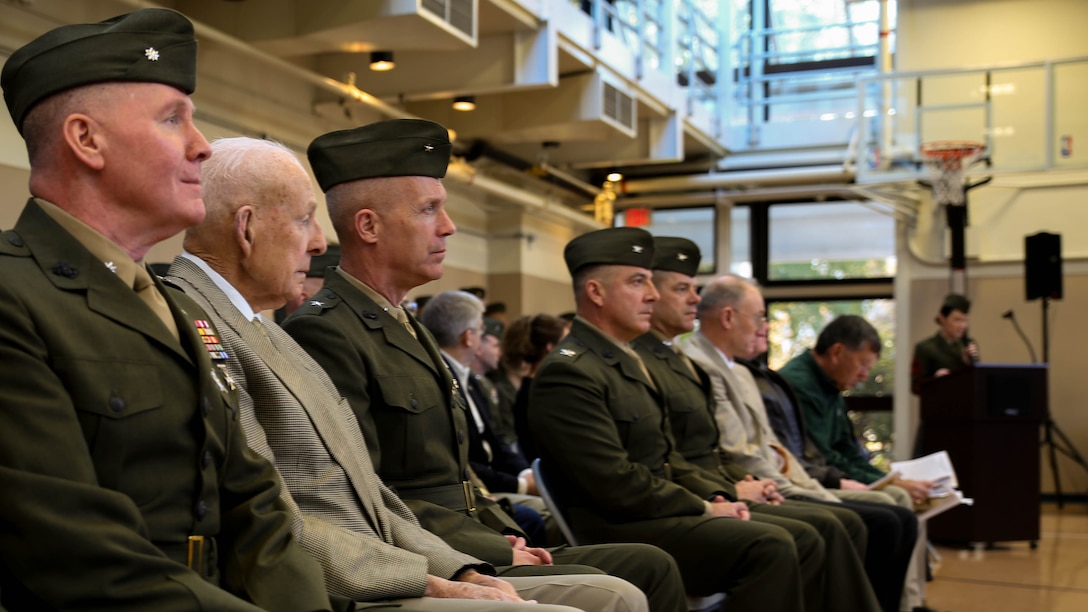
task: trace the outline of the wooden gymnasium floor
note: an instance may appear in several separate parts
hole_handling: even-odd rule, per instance
[[[1066,503],[1062,511],[1054,504],[1044,504],[1042,509],[1041,538],[1037,550],[1031,550],[1027,542],[1002,543],[997,550],[971,550],[937,547],[941,560],[934,568],[935,579],[928,583],[926,600],[929,607],[939,611],[960,612],[1022,611],[1027,612],[1088,612],[1088,508],[1085,503]]]

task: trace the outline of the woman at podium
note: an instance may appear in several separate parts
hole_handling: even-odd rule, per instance
[[[959,294],[949,294],[944,300],[936,320],[939,326],[938,333],[916,344],[912,364],[912,392],[918,394],[921,387],[930,380],[955,372],[978,361],[978,349],[976,343],[967,336],[970,302],[967,298]]]

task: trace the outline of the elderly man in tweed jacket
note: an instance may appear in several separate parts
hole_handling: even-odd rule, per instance
[[[454,550],[421,527],[406,506],[375,474],[361,433],[348,406],[324,371],[273,323],[259,315],[259,311],[276,308],[299,291],[311,256],[325,251],[325,240],[313,214],[317,205],[307,173],[292,153],[276,143],[237,137],[213,143],[214,161],[205,168],[205,199],[209,210],[206,222],[186,233],[185,253],[174,261],[167,278],[204,306],[219,325],[221,336],[215,339],[227,348],[232,384],[239,386],[241,418],[250,446],[274,462],[288,488],[282,496],[295,513],[293,529],[304,546],[323,565],[329,587],[334,594],[364,601],[394,600],[407,610],[515,610],[523,606],[521,596],[596,610],[645,610],[645,598],[632,585],[608,576],[566,577],[561,585],[542,577],[517,578],[509,582],[496,578],[493,566]],[[554,611],[571,609],[561,606],[544,606]]]

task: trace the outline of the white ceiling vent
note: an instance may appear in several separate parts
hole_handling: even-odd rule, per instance
[[[634,99],[629,95],[610,83],[602,80],[602,113],[604,119],[616,122],[620,128],[632,133],[636,131],[635,120]]]
[[[477,0],[422,0],[420,7],[446,22],[453,28],[465,34],[469,39],[476,40],[477,20]]]

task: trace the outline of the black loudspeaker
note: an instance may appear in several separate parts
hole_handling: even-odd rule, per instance
[[[1039,298],[1062,299],[1062,271],[1061,238],[1059,234],[1041,232],[1036,234],[1025,237],[1025,277],[1026,299],[1030,301]]]

